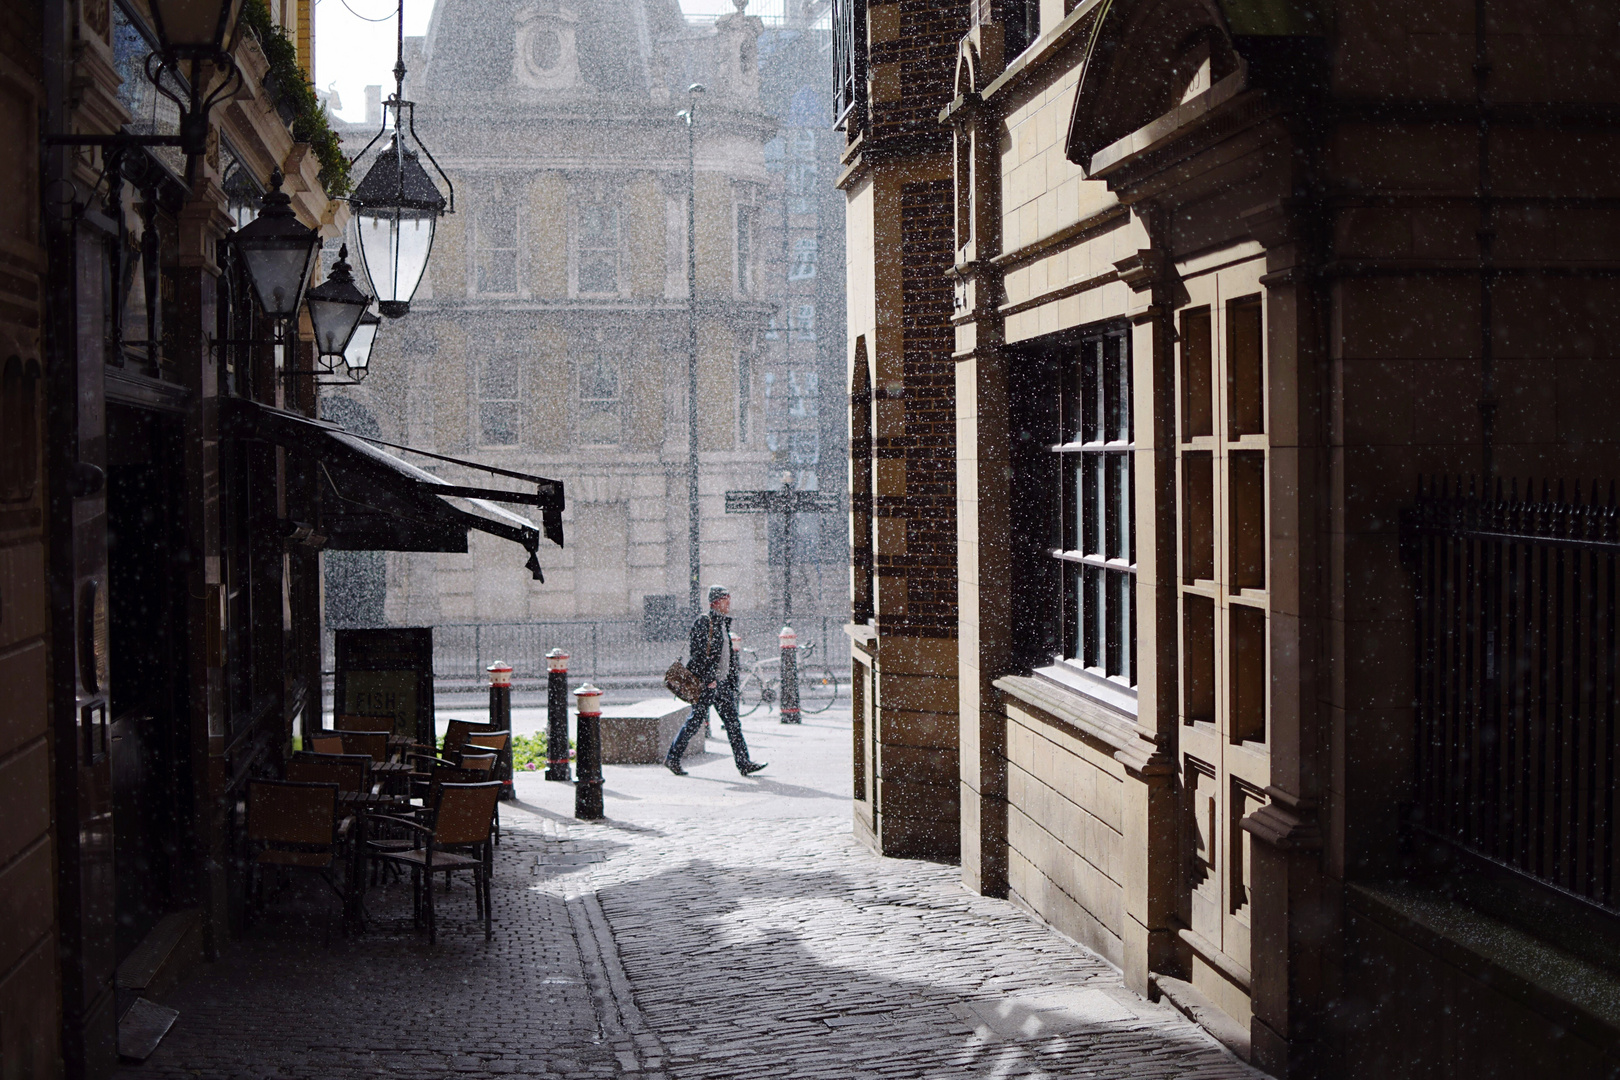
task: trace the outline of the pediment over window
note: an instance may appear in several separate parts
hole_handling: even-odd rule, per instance
[[[1095,153],[1143,128],[1236,73],[1246,85],[1254,85],[1251,69],[1257,59],[1266,70],[1293,65],[1290,43],[1318,40],[1326,25],[1315,0],[1101,0],[1102,11],[1094,29],[1077,90],[1066,149],[1068,159],[1088,169]]]

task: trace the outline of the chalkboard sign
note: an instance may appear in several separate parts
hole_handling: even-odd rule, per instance
[[[345,717],[377,717],[377,730],[389,730],[428,746],[435,743],[432,659],[432,629],[427,627],[335,629],[335,663],[334,714]]]

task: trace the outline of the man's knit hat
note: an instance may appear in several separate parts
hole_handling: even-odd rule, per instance
[[[730,596],[729,590],[725,586],[716,584],[710,586],[708,590],[708,603],[712,605],[719,600]]]

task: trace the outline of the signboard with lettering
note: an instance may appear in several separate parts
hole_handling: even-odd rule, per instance
[[[339,716],[374,716],[387,721],[379,725],[429,746],[435,742],[431,628],[421,627],[341,629],[335,630],[335,661],[334,712]]]

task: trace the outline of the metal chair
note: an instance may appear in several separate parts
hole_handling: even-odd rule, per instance
[[[364,754],[370,757],[374,765],[386,763],[388,759],[388,731],[364,731],[346,730],[341,732],[343,753],[347,755]]]
[[[382,731],[391,734],[394,727],[394,717],[390,715],[375,716],[352,714],[342,714],[335,717],[335,727],[340,732],[367,732]]]
[[[492,938],[492,922],[490,882],[492,871],[492,828],[501,785],[495,781],[476,783],[440,783],[425,823],[390,817],[388,821],[415,831],[418,846],[402,851],[375,851],[373,858],[412,869],[414,912],[419,925],[425,913],[431,943],[436,943],[436,916],[432,884],[433,874],[444,872],[447,884],[451,875],[464,871],[474,876],[476,910],[483,919],[486,942]]]
[[[345,923],[353,921],[356,877],[352,864],[348,869],[344,888],[339,888],[332,875],[342,860],[342,847],[354,820],[339,813],[337,783],[258,780],[249,784],[247,832],[249,843],[255,848],[249,870],[247,911],[250,919],[256,897],[262,907],[264,871],[273,867],[280,876],[293,869],[314,871],[339,898]]]
[[[341,734],[335,731],[323,731],[310,734],[308,741],[309,745],[308,749],[312,752],[322,754],[343,754]]]

